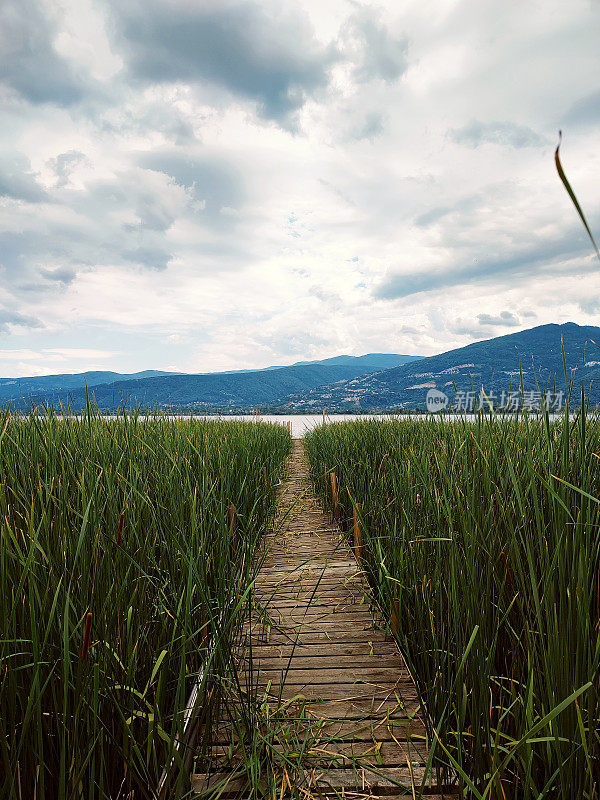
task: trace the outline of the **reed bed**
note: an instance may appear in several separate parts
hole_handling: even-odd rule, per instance
[[[241,623],[247,589],[252,580],[254,548],[273,516],[276,484],[292,442],[288,431],[281,426],[255,422],[171,421],[158,416],[143,419],[135,414],[108,421],[89,408],[80,417],[59,419],[51,413],[18,419],[3,411],[0,421],[0,798],[25,798],[153,798],[164,769],[172,764],[175,775],[168,797],[181,796],[188,786],[183,754],[173,744],[183,733],[184,707],[202,666],[201,719],[209,722],[218,715],[219,685],[229,672],[232,645]]]
[[[598,798],[600,781],[600,707],[599,684],[600,646],[600,419],[584,410],[553,422],[547,415],[509,420],[482,414],[474,421],[361,421],[320,426],[305,437],[313,478],[322,497],[332,508],[336,486],[341,520],[351,530],[353,513],[362,531],[364,567],[414,675],[429,716],[428,724],[437,762],[454,770],[464,797],[524,800]]]

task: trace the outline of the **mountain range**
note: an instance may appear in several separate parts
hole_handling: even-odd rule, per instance
[[[444,398],[448,408],[465,407],[484,394],[495,406],[508,408],[520,388],[534,404],[542,394],[550,390],[553,403],[563,402],[570,385],[575,405],[580,400],[582,382],[591,405],[600,405],[600,327],[564,323],[545,325],[475,343],[430,357],[375,353],[362,356],[338,356],[314,362],[305,362],[256,370],[193,374],[153,371],[125,374],[101,372],[0,379],[0,402],[20,411],[42,405],[69,406],[75,410],[85,407],[88,395],[103,412],[122,406],[185,412],[247,412],[256,407],[264,411],[289,412],[395,411],[426,409],[428,392]]]
[[[113,385],[119,381],[130,380],[138,380],[173,374],[163,371],[148,370],[129,374],[106,371],[93,371],[71,374],[70,373],[16,378],[0,378],[0,402],[5,402],[35,395],[40,396],[46,393],[61,392],[66,390],[103,385]]]
[[[600,327],[567,324],[550,324],[472,344],[390,369],[344,381],[304,393],[282,397],[282,405],[297,412],[326,407],[329,411],[425,409],[427,393],[432,389],[448,395],[448,407],[466,409],[465,404],[476,405],[483,389],[487,402],[509,410],[521,388],[529,403],[539,403],[539,394],[550,392],[552,406],[565,401],[570,383],[574,405],[580,402],[582,381],[586,392],[586,399],[593,405],[600,405]]]
[[[109,410],[125,404],[129,407],[162,408],[169,410],[190,410],[242,411],[277,404],[281,396],[307,392],[317,387],[379,371],[419,359],[411,355],[374,353],[361,356],[340,356],[312,362],[301,362],[288,366],[275,366],[260,370],[196,374],[150,371],[127,374],[108,372],[92,372],[34,377],[0,379],[0,404],[11,403],[12,409],[21,410],[40,405],[69,406],[75,410],[85,407],[88,394],[101,410]]]

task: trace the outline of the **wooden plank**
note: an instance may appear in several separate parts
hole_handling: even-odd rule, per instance
[[[259,585],[264,585],[281,580],[289,580],[309,576],[314,577],[315,573],[327,573],[328,577],[344,576],[356,574],[359,574],[356,563],[348,561],[336,559],[315,559],[303,561],[299,564],[292,564],[277,566],[268,569],[260,578]]]
[[[341,609],[347,611],[366,610],[371,614],[371,604],[361,595],[354,596],[348,592],[339,591],[335,592],[316,593],[307,598],[298,598],[291,596],[284,596],[272,595],[272,599],[258,599],[255,594],[253,598],[255,608],[259,613],[261,609],[269,610],[273,609],[282,610],[307,610],[312,609],[316,611],[323,609],[332,609],[337,612]]]
[[[377,706],[383,702],[387,703],[387,707],[392,707],[396,701],[395,694],[390,687],[381,687],[376,684],[312,683],[305,683],[291,684],[287,679],[281,688],[280,681],[274,677],[269,692],[270,696],[288,700],[300,696],[315,703],[323,704],[332,701],[344,701],[355,706],[357,702],[366,701],[372,701],[373,705]],[[402,691],[397,690],[399,707],[409,709],[417,706],[417,697],[416,692],[411,695],[409,687],[402,687]],[[259,682],[255,685],[260,689],[265,689],[268,684]]]
[[[369,790],[374,794],[389,794],[387,790],[400,788],[407,791],[418,789],[422,786],[433,786],[435,779],[431,777],[423,766],[417,765],[407,765],[394,767],[380,766],[369,767],[361,765],[354,768],[332,769],[320,770],[316,769],[311,773],[306,775],[307,787],[315,789],[327,787],[338,790],[349,788],[356,788],[360,790]]]
[[[371,596],[367,588],[358,580],[348,580],[326,581],[317,582],[309,581],[278,584],[267,586],[256,586],[252,592],[252,597],[263,598],[291,598],[306,599],[314,595],[337,594],[347,593],[351,596]]]
[[[336,789],[355,788],[359,790],[370,790],[372,794],[390,794],[382,790],[401,788],[409,792],[414,788],[419,788],[422,784],[432,786],[435,779],[426,778],[426,770],[422,765],[389,767],[375,766],[369,767],[361,765],[355,769],[349,768],[322,770],[324,769],[305,770],[304,779],[295,785],[313,789],[326,788]],[[191,781],[194,793],[201,793],[210,788],[215,788],[221,784],[233,792],[243,791],[247,786],[247,778],[233,778],[230,772],[216,772],[212,774],[193,774]]]
[[[353,619],[346,621],[336,621],[335,625],[330,626],[323,623],[311,627],[306,620],[303,625],[297,623],[293,624],[273,620],[268,623],[271,629],[271,639],[278,629],[281,636],[289,640],[299,636],[307,640],[329,640],[335,638],[342,638],[346,633],[350,640],[362,634],[363,640],[370,641],[374,635],[384,638],[384,631],[372,622]],[[255,622],[252,630],[253,636],[258,636],[264,623]],[[251,630],[245,627],[245,631]]]
[[[297,708],[302,710],[307,716],[322,721],[329,722],[335,720],[351,720],[364,721],[368,719],[377,718],[381,721],[411,719],[419,713],[421,709],[419,701],[410,702],[404,701],[400,704],[395,705],[386,698],[382,699],[373,697],[369,698],[351,699],[345,697],[340,700],[333,699],[321,702],[296,703]],[[424,724],[421,729],[425,731]]]
[[[386,720],[378,716],[356,720],[346,719],[317,720],[313,717],[289,719],[286,730],[290,730],[290,736],[296,736],[303,739],[309,734],[320,741],[329,741],[353,743],[357,742],[402,741],[410,740],[419,744],[423,744],[427,740],[423,733],[422,719],[402,717]],[[231,726],[223,724],[218,738],[215,739],[215,744],[224,744],[231,741]]]
[[[255,618],[255,623],[263,619],[268,623],[278,620],[283,624],[290,623],[295,624],[302,621],[306,622],[323,620],[333,622],[340,625],[347,622],[361,624],[368,624],[370,628],[380,624],[366,604],[353,604],[348,609],[340,605],[323,606],[302,604],[298,606],[278,608],[274,607],[256,609]]]
[[[338,655],[304,656],[292,652],[287,656],[274,657],[269,655],[263,656],[253,653],[252,663],[253,669],[267,672],[275,670],[280,671],[287,668],[292,663],[294,672],[309,670],[313,675],[315,671],[331,673],[337,670],[341,661],[346,669],[375,669],[380,670],[386,667],[393,671],[395,675],[399,675],[397,654],[393,653],[386,655],[377,654],[365,655],[362,648],[350,654],[345,654],[343,658]]]
[[[397,660],[393,666],[381,666],[378,658],[372,666],[344,667],[344,669],[311,667],[296,667],[296,660],[292,658],[292,667],[287,671],[286,682],[290,684],[304,684],[308,681],[313,684],[363,684],[388,687],[399,685],[413,686],[412,678],[405,671],[398,668]],[[279,675],[282,671],[281,667],[270,668],[261,666],[259,672],[264,681],[270,679],[275,675]]]
[[[308,598],[291,596],[277,597],[276,594],[270,602],[267,598],[254,598],[253,606],[257,615],[264,611],[268,613],[273,609],[286,613],[293,612],[294,609],[307,611],[310,609],[318,612],[324,609],[331,608],[348,612],[365,610],[373,614],[372,604],[367,600],[363,600],[363,596],[359,595],[353,596],[348,593],[337,592],[339,593],[324,593],[312,595]]]
[[[273,745],[274,751],[282,755],[304,749],[308,763],[319,763],[322,767],[326,765],[339,767],[347,767],[353,764],[370,765],[376,767],[384,762],[387,767],[396,766],[406,767],[408,758],[415,765],[425,765],[427,761],[428,745],[423,741],[400,740],[391,738],[381,741],[365,740],[359,741],[329,740],[321,736],[314,736],[309,732],[306,738],[291,736],[285,745],[277,743]],[[240,762],[243,746],[224,742],[215,745],[210,752],[211,765],[216,761],[222,764]]]
[[[378,629],[344,623],[344,628],[317,629],[313,630],[306,628],[294,631],[281,629],[274,627],[269,631],[263,630],[262,626],[256,626],[252,631],[246,630],[243,635],[245,643],[252,641],[253,645],[264,646],[296,645],[301,646],[307,646],[311,644],[323,644],[327,642],[338,643],[356,643],[360,642],[365,645],[365,649],[369,649],[375,642],[383,643],[387,641],[383,631]]]
[[[266,669],[285,669],[292,658],[295,670],[318,669],[335,669],[342,661],[347,668],[367,666],[397,668],[397,655],[391,651],[387,653],[373,651],[372,655],[365,656],[363,647],[353,649],[352,647],[344,646],[336,648],[330,648],[329,653],[311,654],[308,650],[310,646],[301,646],[295,649],[289,647],[285,653],[273,653],[273,648],[256,648],[243,659],[237,660],[240,665],[251,662],[255,668]]]
[[[325,625],[337,626],[346,623],[354,624],[365,628],[374,627],[376,623],[368,609],[347,612],[343,610],[337,611],[333,608],[324,608],[324,610],[298,608],[290,611],[286,609],[269,609],[269,614],[265,622],[272,627],[274,625],[286,627],[300,628],[321,627]]]
[[[268,585],[256,584],[252,591],[252,596],[274,596],[278,597],[286,594],[303,593],[307,594],[328,592],[337,593],[363,594],[371,596],[369,589],[357,575],[354,579],[349,579],[345,578],[336,580],[329,580],[325,578],[319,581],[308,581]]]
[[[264,598],[253,595],[253,605],[259,613],[261,609],[291,609],[305,610],[314,609],[319,610],[323,608],[338,609],[342,608],[347,611],[363,610],[372,611],[371,604],[362,593],[353,594],[349,591],[342,590],[323,592],[316,591],[307,597],[299,597],[291,595],[281,595],[274,593]]]
[[[407,789],[422,782],[429,749],[417,691],[396,644],[387,638],[387,623],[379,618],[365,577],[357,563],[349,538],[330,523],[314,496],[300,442],[295,442],[290,462],[292,467],[279,492],[278,518],[272,533],[266,539],[260,567],[252,592],[252,618],[244,625],[236,657],[243,689],[258,701],[268,703],[270,718],[285,731],[286,743],[275,741],[272,746],[283,754],[289,746],[302,753],[304,771],[295,786],[307,799],[315,795],[327,797],[341,791],[347,800],[378,796],[408,800]],[[231,724],[223,722],[210,757],[218,772],[209,781],[227,783],[221,797],[243,796],[250,787],[234,773],[237,756]],[[191,779],[196,792],[206,788],[207,774],[197,774]],[[427,797],[438,797],[433,780],[427,780]]]
[[[395,643],[385,638],[383,630],[374,630],[376,636],[369,638],[364,632],[342,633],[331,631],[328,638],[322,630],[322,637],[309,641],[303,635],[297,640],[290,641],[285,637],[279,637],[282,641],[276,641],[273,635],[268,642],[264,637],[246,635],[243,648],[240,644],[240,658],[252,647],[253,653],[260,655],[271,653],[273,657],[283,657],[293,651],[296,656],[340,655],[340,657],[358,652],[364,653],[365,657],[370,658],[371,654],[376,655],[397,655],[397,649]]]
[[[322,588],[356,586],[363,585],[361,574],[357,572],[351,573],[344,573],[334,576],[325,571],[316,577],[312,574],[295,574],[290,577],[286,576],[279,580],[262,580],[255,585],[259,591],[270,592],[277,590],[300,591],[308,591],[318,587]]]

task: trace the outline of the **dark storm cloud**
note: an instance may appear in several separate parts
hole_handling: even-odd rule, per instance
[[[29,159],[21,154],[0,156],[0,197],[4,197],[31,202],[42,202],[48,199],[46,192],[38,183],[35,175],[31,170]]]
[[[465,126],[449,130],[450,138],[455,142],[472,148],[476,148],[485,143],[497,144],[517,148],[532,147],[545,144],[546,140],[529,127],[510,122],[493,122],[485,123],[477,120],[473,120]]]
[[[221,87],[236,96],[256,102],[262,116],[283,122],[304,104],[306,98],[327,84],[329,68],[336,58],[335,50],[318,44],[307,18],[299,13],[284,12],[280,9],[267,11],[256,2],[229,2],[190,4],[157,1],[149,8],[147,3],[130,0],[114,9],[116,27],[121,36],[121,50],[132,74],[139,79],[151,82],[208,82]]]
[[[393,299],[405,297],[422,292],[435,291],[461,285],[500,282],[508,278],[525,280],[534,276],[550,273],[559,274],[572,270],[572,266],[565,266],[561,269],[557,264],[562,260],[588,256],[589,250],[582,236],[577,233],[559,242],[555,241],[534,244],[519,250],[512,255],[492,258],[480,258],[467,268],[449,265],[445,268],[401,274],[391,274],[373,291],[374,297],[381,299]],[[580,272],[594,269],[595,265],[586,266],[582,263]]]
[[[40,4],[32,0],[4,0],[0,5],[0,80],[34,104],[50,102],[62,105],[71,105],[82,98],[82,83],[69,66],[56,52],[52,43],[55,32],[53,24],[44,13]]]

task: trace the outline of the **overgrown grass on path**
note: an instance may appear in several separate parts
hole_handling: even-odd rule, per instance
[[[169,421],[159,416],[145,420],[131,414],[109,422],[88,409],[79,419],[58,419],[51,414],[19,420],[4,412],[0,418],[0,788],[1,798],[106,798],[149,797],[174,753],[173,743],[183,724],[183,711],[192,683],[206,658],[208,633],[215,635],[216,651],[206,674],[226,674],[232,640],[238,628],[243,591],[252,576],[251,558],[256,544],[271,517],[275,500],[274,488],[292,442],[284,427],[252,422]],[[216,705],[204,698],[203,714],[216,713]],[[229,505],[235,506],[235,526],[231,525]],[[187,777],[179,774],[179,785],[185,789]]]
[[[330,502],[329,470],[337,471],[344,518],[351,521],[353,503],[360,504],[370,579],[386,612],[392,607],[399,621],[398,638],[432,718],[438,758],[459,770],[466,796],[522,800],[598,798],[600,773],[600,709],[599,686],[600,644],[600,423],[597,416],[583,413],[551,423],[547,415],[515,421],[482,415],[476,422],[412,421],[363,421],[322,426],[305,437],[313,476],[321,495]]]

